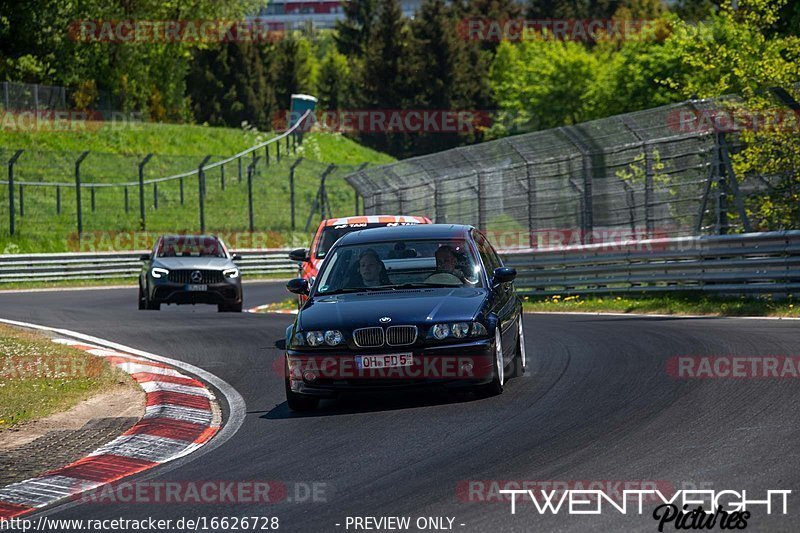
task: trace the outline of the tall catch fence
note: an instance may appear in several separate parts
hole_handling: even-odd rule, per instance
[[[44,227],[53,237],[53,242],[40,248],[54,250],[142,249],[148,242],[130,242],[132,232],[151,236],[164,232],[214,232],[261,233],[257,240],[230,243],[237,247],[272,247],[287,244],[281,233],[310,231],[322,217],[351,215],[358,207],[358,195],[343,177],[364,167],[359,165],[333,165],[298,156],[301,137],[294,132],[310,115],[306,114],[294,128],[231,157],[212,155],[206,157],[146,155],[130,156],[95,152],[41,151],[0,148],[0,160],[7,162],[7,174],[0,184],[0,216],[12,236],[41,235]]]
[[[752,230],[745,209],[746,198],[770,187],[771,176],[735,176],[730,156],[741,148],[740,135],[733,129],[716,127],[727,111],[741,105],[739,98],[724,97],[710,100],[694,100],[574,125],[510,137],[358,171],[346,178],[364,199],[365,214],[394,213],[425,215],[440,223],[466,223],[498,235],[500,248],[529,247],[557,244],[587,244],[622,240],[747,232]],[[800,85],[794,87],[788,101],[776,99],[776,106],[790,112],[800,93]]]

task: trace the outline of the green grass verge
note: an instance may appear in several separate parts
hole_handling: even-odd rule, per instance
[[[656,296],[630,297],[626,296],[590,297],[571,296],[563,297],[556,296],[544,298],[523,297],[525,311],[538,312],[600,312],[678,315],[742,316],[800,317],[800,304],[796,305],[792,298],[781,300],[773,300],[768,297],[753,298],[745,297],[719,297],[692,295],[660,295]]]
[[[257,310],[256,312],[261,313],[268,313],[277,311],[296,310],[297,308],[297,301],[296,297],[290,297],[281,301],[268,304],[264,307]]]
[[[307,242],[319,219],[319,213],[308,218],[320,185],[320,178],[331,163],[337,165],[325,182],[332,216],[349,216],[355,211],[355,192],[342,178],[363,163],[374,165],[393,162],[393,158],[360,145],[339,134],[308,134],[295,153],[288,155],[285,143],[281,143],[281,160],[277,161],[274,144],[267,164],[264,150],[259,150],[253,181],[253,219],[255,235],[249,233],[247,165],[252,160],[244,161],[240,178],[238,162],[210,170],[206,175],[205,214],[205,232],[228,233],[231,247],[271,247],[300,245]],[[17,148],[26,150],[14,167],[16,181],[74,183],[75,161],[83,149],[92,151],[81,165],[81,181],[85,184],[102,184],[138,181],[138,163],[147,152],[156,154],[144,168],[145,179],[169,176],[196,169],[205,155],[214,154],[210,162],[218,161],[266,139],[266,134],[243,130],[187,125],[140,124],[132,128],[120,129],[105,128],[85,133],[0,131],[0,160],[7,161]],[[138,186],[127,187],[127,207],[124,187],[93,189],[82,187],[81,202],[83,238],[77,238],[77,199],[74,187],[56,187],[25,186],[22,190],[15,188],[15,236],[10,237],[8,187],[0,185],[0,253],[19,253],[139,249],[153,241],[149,236],[142,238]],[[193,177],[146,186],[144,190],[145,224],[148,233],[200,232],[198,177]],[[303,159],[294,172],[295,213],[293,229],[291,217],[290,168],[299,157]]]
[[[130,377],[107,364],[103,359],[64,345],[56,344],[47,339],[26,331],[0,326],[0,431],[26,421],[44,417],[53,413],[66,410],[83,400],[95,394],[111,389],[121,383],[133,385]]]

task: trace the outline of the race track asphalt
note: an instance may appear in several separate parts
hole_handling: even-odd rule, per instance
[[[290,315],[220,314],[211,306],[164,307],[161,312],[136,310],[136,289],[102,290],[0,294],[0,317],[74,330],[196,365],[226,380],[245,398],[247,413],[244,424],[226,444],[178,468],[157,470],[150,481],[278,481],[287,484],[290,500],[304,500],[305,488],[316,482],[319,501],[295,501],[272,504],[80,504],[50,510],[50,518],[130,519],[241,516],[278,516],[281,531],[355,531],[345,526],[347,517],[411,516],[413,525],[417,517],[453,517],[455,531],[657,531],[657,523],[648,512],[624,515],[605,507],[602,515],[539,515],[531,505],[520,503],[514,516],[508,502],[466,502],[457,490],[470,480],[526,480],[574,482],[650,481],[675,488],[745,489],[755,497],[767,490],[790,489],[789,515],[755,510],[746,529],[756,531],[797,531],[800,526],[800,433],[799,429],[800,383],[797,379],[675,379],[666,372],[667,359],[675,356],[738,355],[743,356],[800,355],[800,322],[709,318],[668,318],[525,315],[529,374],[509,382],[502,396],[478,400],[470,395],[402,394],[327,401],[313,414],[295,415],[286,408],[282,378],[272,371]],[[287,294],[281,283],[246,284],[245,307],[283,299]]]

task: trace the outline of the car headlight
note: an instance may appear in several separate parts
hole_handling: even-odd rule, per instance
[[[231,279],[236,278],[239,276],[239,269],[237,268],[230,268],[232,269],[227,269],[223,271],[223,273],[224,277],[229,278]]]
[[[329,330],[325,332],[324,336],[326,344],[333,346],[340,345],[343,341],[343,336],[341,332],[337,330]]]
[[[466,337],[468,333],[470,328],[470,324],[465,322],[456,323],[452,324],[451,329],[452,336],[456,338],[462,338]]]
[[[300,332],[299,332],[294,335],[293,340],[293,344],[297,346],[302,346],[306,345],[306,340],[304,334]]]
[[[306,333],[306,338],[308,345],[313,346],[318,346],[324,343],[324,336],[323,332],[319,331],[311,331]]]
[[[455,323],[442,323],[434,324],[430,331],[430,335],[437,340],[443,340],[447,338],[451,338],[462,339],[468,336],[475,337],[487,335],[487,331],[484,325],[479,322],[459,322]]]
[[[301,346],[306,345],[314,347],[320,346],[324,343],[330,346],[336,346],[342,344],[344,341],[344,337],[341,331],[337,330],[328,330],[324,331],[310,331],[303,333],[297,333],[295,336],[295,345]]]
[[[166,276],[169,274],[169,270],[164,268],[154,267],[151,270],[151,274],[153,278],[161,278],[162,276]]]
[[[432,329],[432,334],[436,339],[440,340],[444,339],[450,335],[450,328],[448,324],[435,324]]]
[[[482,323],[478,322],[473,322],[471,328],[471,336],[475,337],[476,336],[487,336],[488,334],[486,328]]]

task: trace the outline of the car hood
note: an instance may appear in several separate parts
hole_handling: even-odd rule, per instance
[[[316,297],[303,308],[298,318],[298,324],[301,330],[330,329],[339,329],[348,330],[356,328],[381,325],[385,326],[410,324],[417,325],[457,321],[469,321],[477,317],[483,307],[488,295],[486,289],[466,288],[435,288],[427,289],[370,292],[354,294],[346,294]],[[383,323],[378,320],[388,316],[392,321]]]
[[[235,266],[231,260],[227,258],[211,257],[166,257],[162,258],[158,258],[154,261],[153,266],[158,266],[169,269],[201,269],[216,270],[220,269],[231,268]]]

